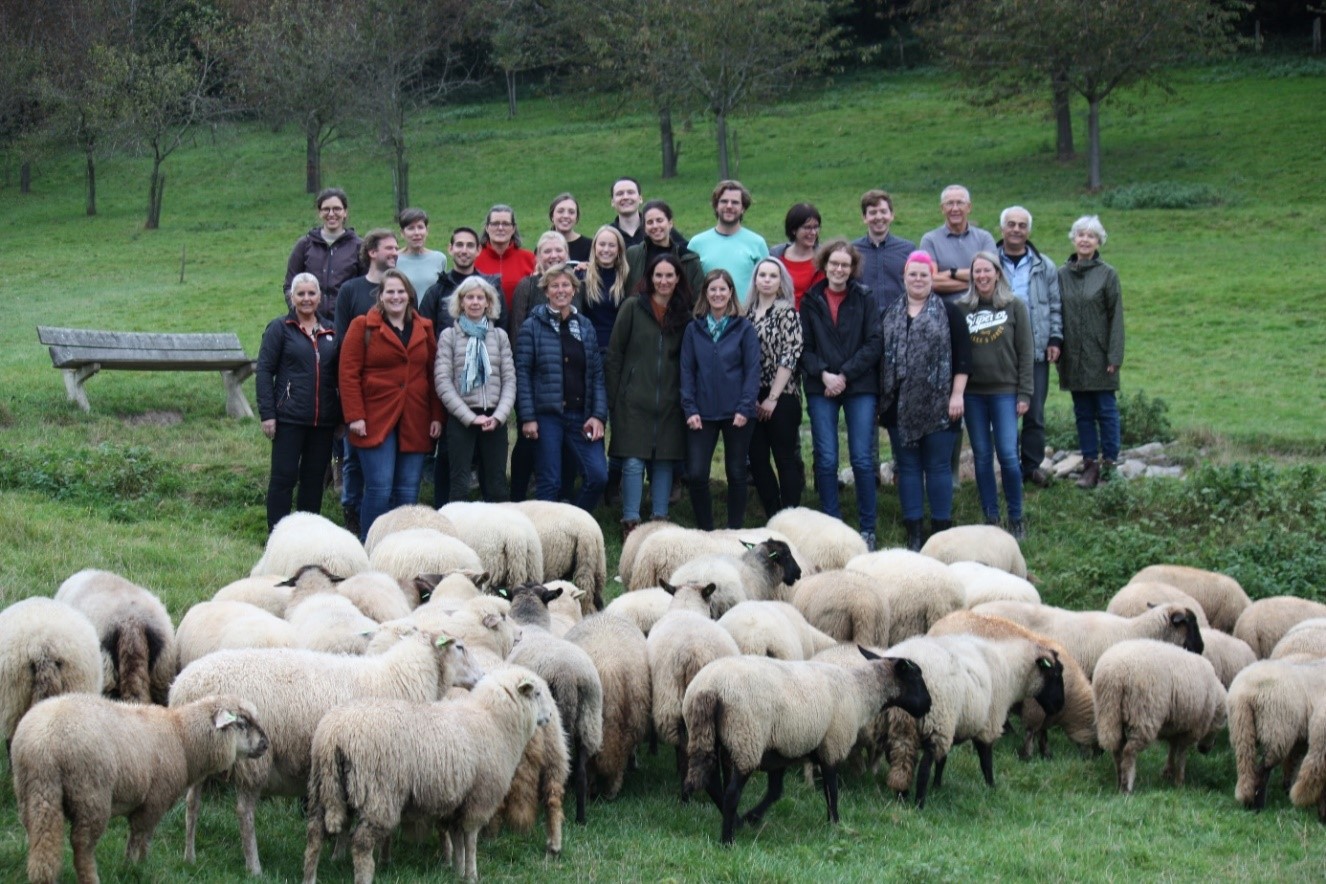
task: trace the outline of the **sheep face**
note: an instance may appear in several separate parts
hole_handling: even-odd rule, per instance
[[[1048,651],[1039,655],[1036,660],[1036,667],[1041,676],[1042,685],[1033,697],[1048,716],[1058,714],[1064,707],[1066,698],[1063,675],[1065,669],[1056,652]]]
[[[484,673],[475,662],[463,643],[443,633],[435,638],[434,645],[438,653],[439,672],[451,672],[451,682],[455,686],[467,689],[472,689]]]
[[[1170,625],[1176,632],[1183,635],[1182,645],[1186,650],[1199,655],[1204,652],[1204,644],[1196,616],[1192,610],[1185,608],[1180,611],[1174,611],[1169,616]]]
[[[257,720],[256,708],[248,701],[239,700],[224,703],[218,707],[213,717],[213,724],[217,731],[230,733],[234,738],[236,755],[241,758],[258,758],[265,754],[269,747],[269,740]]]
[[[526,678],[521,681],[517,688],[519,694],[534,706],[537,726],[542,727],[548,724],[551,720],[556,707],[549,691],[540,681],[532,678]]]
[[[559,597],[562,593],[562,589],[550,589],[537,583],[527,583],[508,591],[511,604],[510,618],[518,623],[539,626],[550,630],[551,616],[547,607],[549,602]]]
[[[859,650],[864,658],[880,668],[887,680],[893,682],[893,691],[884,694],[892,693],[892,697],[886,700],[881,709],[895,706],[917,718],[923,717],[930,711],[932,700],[930,693],[923,679],[921,667],[912,660],[905,658],[882,657],[865,648],[858,645]]]
[[[787,543],[780,540],[769,539],[762,542],[757,546],[747,548],[756,550],[766,557],[772,564],[781,569],[782,573],[782,584],[789,586],[794,585],[802,576],[801,569],[795,560]]]

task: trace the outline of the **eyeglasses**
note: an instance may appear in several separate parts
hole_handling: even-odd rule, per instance
[[[818,232],[821,228],[818,223],[808,223],[803,225],[798,229],[808,232]]]
[[[826,263],[826,268],[839,269],[851,269],[852,265],[851,261],[835,261],[831,260]]]
[[[321,214],[344,214],[347,210],[342,207],[323,207],[319,209]]]
[[[514,227],[514,223],[507,221],[490,221],[487,225],[488,227],[499,228],[507,228]]]

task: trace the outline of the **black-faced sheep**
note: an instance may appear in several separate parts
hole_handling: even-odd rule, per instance
[[[263,722],[272,747],[264,757],[237,763],[233,772],[240,831],[247,871],[261,875],[254,821],[255,802],[264,794],[303,795],[306,789],[311,741],[318,722],[330,709],[359,698],[376,697],[424,702],[439,699],[452,684],[472,685],[479,677],[462,643],[405,625],[388,628],[399,638],[380,655],[360,657],[291,649],[227,650],[201,658],[182,671],[170,691],[171,706],[178,706],[212,694],[227,692],[242,695],[266,711]],[[201,794],[200,786],[191,786],[187,803],[185,859],[192,861]]]
[[[1239,617],[1233,629],[1233,635],[1247,642],[1259,659],[1268,658],[1277,644],[1294,625],[1309,619],[1326,617],[1326,606],[1318,602],[1292,596],[1275,596],[1258,600],[1247,607]]]
[[[967,525],[936,532],[923,545],[920,553],[948,564],[961,561],[973,561],[997,568],[1019,577],[1027,577],[1027,568],[1017,540],[1011,534],[996,526],[986,525]]]
[[[107,571],[85,570],[72,575],[58,589],[54,600],[71,606],[87,617],[96,630],[101,644],[104,673],[103,689],[108,697],[135,702],[164,704],[170,684],[178,668],[178,657],[174,639],[174,628],[166,608],[154,594],[118,575]]]
[[[321,566],[331,573],[346,577],[369,569],[369,558],[362,545],[355,535],[320,515],[306,512],[293,512],[280,520],[269,535],[263,555],[250,572],[251,576],[278,574],[288,575],[296,573],[303,566],[313,564]]]
[[[501,504],[477,502],[452,502],[439,511],[452,520],[458,536],[478,555],[483,569],[489,571],[491,584],[498,587],[512,587],[526,583],[542,581],[544,572],[542,545],[538,531],[530,518],[520,511]]]
[[[809,508],[795,507],[781,510],[769,520],[768,527],[787,537],[792,545],[819,571],[842,569],[851,558],[869,552],[865,541],[858,532],[839,519]]]
[[[700,557],[727,557],[738,560],[753,545],[775,540],[785,543],[799,574],[813,573],[814,568],[808,560],[802,557],[786,537],[769,528],[742,530],[705,531],[672,526],[651,533],[643,540],[636,554],[629,582],[624,583],[629,591],[659,585],[664,580],[678,584],[671,576],[688,563]],[[782,598],[781,595],[758,595],[753,598]]]
[[[112,815],[128,816],[130,828],[125,858],[132,863],[144,860],[158,822],[187,789],[211,775],[230,770],[239,759],[260,757],[269,746],[252,704],[235,696],[211,696],[174,708],[113,702],[88,694],[69,694],[39,703],[20,723],[13,740],[14,787],[20,814],[29,841],[28,875],[31,882],[57,882],[62,864],[61,839],[66,817],[70,822],[75,868],[79,882],[98,881],[94,851]]]
[[[895,710],[889,713],[890,786],[902,793],[912,781],[910,767],[919,746],[921,754],[916,767],[916,807],[924,808],[932,766],[935,789],[940,788],[948,754],[954,744],[970,739],[974,745],[987,786],[994,787],[993,744],[1001,734],[1012,706],[1031,697],[1051,716],[1061,711],[1064,701],[1063,666],[1051,649],[1024,639],[986,639],[971,635],[917,636],[887,650],[890,656],[908,658],[921,668],[932,700],[928,714],[918,717],[904,715]]]
[[[989,639],[1021,638],[1044,646],[1056,653],[1063,667],[1064,705],[1059,713],[1048,715],[1034,698],[1024,699],[1018,709],[1026,731],[1019,753],[1023,759],[1031,758],[1035,746],[1042,757],[1048,757],[1048,729],[1059,726],[1084,755],[1096,747],[1095,707],[1092,686],[1082,668],[1062,644],[1032,631],[1008,619],[964,610],[955,612],[942,619],[931,628],[929,635],[969,634]]]
[[[1210,662],[1173,645],[1149,639],[1124,641],[1109,648],[1099,659],[1093,683],[1096,706],[1098,736],[1102,748],[1113,754],[1119,791],[1127,793],[1133,792],[1137,756],[1157,738],[1167,740],[1170,749],[1162,776],[1180,787],[1184,782],[1187,752],[1195,744],[1203,754],[1209,751],[1226,718],[1226,692]]]
[[[718,588],[711,601],[716,616],[720,616],[739,602],[747,600],[791,600],[791,589],[802,576],[802,571],[787,543],[776,539],[769,539],[754,543],[741,541],[744,551],[741,555],[713,555],[696,557],[677,568],[667,579],[674,586],[688,583],[705,584],[713,582]]]
[[[607,570],[605,544],[602,530],[593,515],[572,504],[549,501],[528,500],[507,505],[521,512],[530,519],[539,535],[543,560],[542,582],[547,586],[552,581],[567,580],[586,593],[580,600],[584,615],[603,609]]]
[[[294,627],[287,621],[251,604],[241,602],[212,600],[193,605],[182,618],[176,632],[176,641],[181,668],[208,654],[227,649],[297,647],[299,642]]]
[[[1247,594],[1235,579],[1219,573],[1185,566],[1169,564],[1159,564],[1146,567],[1135,574],[1129,581],[1153,581],[1169,584],[1195,599],[1202,608],[1212,627],[1227,633],[1232,632],[1235,624],[1242,613],[1252,603]]]
[[[1283,764],[1286,786],[1292,781],[1293,771],[1307,746],[1310,720],[1326,694],[1326,660],[1297,655],[1276,660],[1261,660],[1246,668],[1236,676],[1228,691],[1227,708],[1230,744],[1234,751],[1237,771],[1235,797],[1248,809],[1260,810],[1265,807],[1270,776],[1275,767]]]
[[[990,614],[1012,620],[1037,633],[1059,641],[1078,662],[1090,680],[1097,661],[1107,648],[1119,642],[1135,638],[1151,638],[1179,645],[1196,654],[1203,653],[1204,645],[1195,612],[1178,605],[1168,604],[1158,606],[1129,619],[1098,611],[1072,611],[1045,605],[1033,605],[1011,602],[995,602],[981,605],[974,609],[975,613]]]
[[[687,690],[683,703],[685,724],[689,738],[685,793],[706,790],[722,812],[721,844],[731,844],[738,819],[738,806],[746,782],[757,769],[769,772],[766,796],[741,818],[745,823],[757,824],[781,794],[786,767],[804,759],[815,761],[822,773],[829,822],[839,822],[837,769],[855,746],[859,732],[885,707],[898,707],[913,715],[926,715],[932,703],[921,669],[911,660],[892,655],[880,659],[864,650],[873,660],[869,668],[849,670],[831,664],[807,661],[785,661],[746,656],[717,661],[701,670]],[[732,769],[725,787],[720,784],[719,765]]]
[[[849,562],[846,569],[867,575],[875,581],[876,590],[887,597],[890,617],[890,646],[915,635],[924,635],[936,621],[964,606],[965,592],[961,583],[945,564],[932,557],[901,549],[891,549],[858,556]]]
[[[101,694],[104,676],[100,645],[96,630],[86,617],[64,604],[40,596],[19,601],[0,612],[0,724],[6,744],[10,740],[19,721],[29,708],[42,700],[65,693]]]
[[[457,536],[455,527],[450,519],[431,507],[416,504],[398,507],[378,517],[368,531],[364,543],[365,550],[371,556],[374,549],[381,540],[392,533],[417,528],[428,528],[450,536]]]
[[[717,622],[732,635],[743,654],[768,657],[785,660],[808,660],[817,653],[836,644],[836,640],[810,625],[798,609],[789,603],[778,601],[750,600],[740,603],[723,614]]]
[[[404,811],[446,822],[450,833],[455,873],[468,881],[477,880],[476,853],[478,832],[490,821],[509,789],[518,763],[537,727],[550,719],[553,703],[546,685],[533,673],[513,666],[484,676],[468,695],[438,703],[414,703],[392,700],[362,700],[330,711],[319,724],[313,739],[308,798],[308,839],[305,857],[305,881],[314,881],[324,834],[343,833],[354,816],[352,847],[355,882],[372,882],[375,869],[375,851],[400,823]]]
[[[792,603],[814,627],[838,641],[873,647],[886,647],[889,643],[892,620],[888,596],[874,579],[858,571],[838,570],[821,572],[804,578],[797,584]]]
[[[647,735],[652,715],[651,688],[646,637],[631,621],[605,612],[588,617],[576,624],[565,636],[566,640],[583,648],[590,657],[599,674],[603,691],[603,739],[600,751],[590,758],[590,771],[598,779],[600,794],[609,799],[615,798],[619,792],[635,748]]]

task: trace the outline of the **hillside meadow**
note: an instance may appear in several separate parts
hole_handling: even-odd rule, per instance
[[[1020,202],[1034,213],[1033,243],[1060,261],[1068,254],[1067,227],[1082,213],[1099,213],[1110,237],[1102,255],[1122,274],[1128,333],[1123,392],[1163,399],[1188,479],[1111,484],[1090,495],[1062,483],[1029,497],[1026,554],[1046,602],[1098,607],[1143,564],[1170,559],[1234,574],[1254,597],[1290,593],[1326,599],[1326,354],[1317,320],[1326,304],[1317,269],[1325,255],[1323,64],[1275,59],[1180,71],[1175,96],[1131,94],[1103,114],[1105,193],[1086,195],[1084,165],[1054,162],[1051,121],[1019,101],[993,114],[960,103],[946,77],[926,71],[802,87],[777,106],[737,120],[740,177],[756,195],[746,223],[775,243],[788,205],[808,199],[824,214],[824,235],[860,235],[859,192],[881,184],[895,195],[895,231],[913,240],[939,224],[938,191],[955,180],[972,189],[975,223],[993,229],[1001,207]],[[255,355],[263,325],[282,310],[280,287],[291,243],[314,223],[298,131],[234,123],[202,131],[169,162],[161,231],[143,232],[148,160],[118,155],[100,162],[98,216],[84,218],[80,157],[60,154],[39,162],[31,196],[0,180],[0,227],[8,320],[0,330],[0,599],[52,593],[66,576],[86,566],[113,569],[160,593],[177,620],[187,607],[248,570],[262,549],[268,445],[255,423],[226,419],[221,381],[212,374],[106,372],[88,382],[91,415],[66,402],[60,377],[34,335],[36,324],[151,331],[233,331]],[[717,847],[718,811],[702,799],[678,806],[670,750],[647,757],[616,803],[592,805],[588,827],[567,826],[565,855],[545,861],[541,834],[507,835],[480,846],[479,873],[487,879],[709,880],[1222,879],[1305,880],[1326,874],[1322,826],[1274,789],[1267,811],[1249,815],[1233,801],[1233,758],[1223,741],[1212,755],[1192,758],[1184,791],[1160,784],[1161,750],[1144,755],[1135,797],[1116,797],[1109,758],[1083,759],[1056,733],[1051,761],[1019,762],[1007,742],[996,749],[996,790],[985,789],[970,749],[955,749],[943,786],[920,814],[858,771],[843,784],[841,827],[827,827],[819,790],[790,777],[786,797],[730,851]],[[635,174],[648,196],[668,199],[687,234],[707,227],[715,165],[709,124],[682,131],[681,177],[658,180],[657,134],[647,109],[615,115],[616,96],[528,97],[512,122],[497,92],[422,116],[411,129],[411,202],[431,212],[434,248],[457,223],[478,226],[491,202],[515,205],[527,243],[538,237],[552,195],[567,189],[581,199],[584,235],[611,217],[607,189],[616,175]],[[181,863],[182,808],[162,822],[150,860],[138,871],[123,867],[124,820],[114,822],[97,855],[106,881],[234,881],[243,875],[231,795],[220,787],[208,794],[196,866]],[[367,137],[352,137],[327,149],[324,181],[349,191],[351,222],[361,233],[391,221],[390,167]],[[304,825],[295,800],[260,804],[259,841],[268,880],[299,879]],[[7,777],[0,787],[0,878],[21,879],[26,848]],[[442,880],[433,845],[404,845],[381,881]],[[1144,184],[1169,194],[1214,194],[1216,205],[1179,209],[1123,208]],[[881,541],[901,541],[895,497],[881,494]],[[1052,434],[1072,436],[1066,394],[1053,393]],[[600,508],[612,566],[621,545],[614,512]],[[979,518],[971,482],[956,500],[959,522]],[[324,880],[349,880],[349,865],[323,858]]]

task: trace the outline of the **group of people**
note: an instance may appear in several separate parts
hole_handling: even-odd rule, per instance
[[[427,248],[429,215],[409,208],[398,217],[401,234],[381,227],[360,238],[349,225],[347,195],[332,187],[316,197],[321,223],[296,242],[283,286],[289,311],[267,325],[258,361],[258,402],[264,432],[272,439],[269,527],[296,507],[317,513],[332,456],[339,444],[345,524],[364,537],[377,515],[417,500],[426,458],[435,457],[434,506],[469,496],[474,473],[483,500],[525,499],[568,500],[591,511],[606,494],[619,500],[625,533],[647,518],[666,518],[679,488],[688,488],[698,527],[715,527],[709,477],[718,439],[723,438],[728,527],[743,527],[749,481],[767,515],[802,502],[805,480],[799,440],[803,412],[810,419],[814,485],[822,511],[839,517],[839,422],[845,425],[861,535],[872,550],[876,541],[878,426],[888,431],[908,547],[920,549],[927,503],[932,531],[949,527],[963,424],[970,440],[984,519],[1023,536],[1023,484],[1046,485],[1044,412],[1052,363],[1072,399],[1085,466],[1078,485],[1094,487],[1119,456],[1120,428],[1115,396],[1124,352],[1119,276],[1099,256],[1107,235],[1096,216],[1080,217],[1068,232],[1073,251],[1061,266],[1031,243],[1032,214],[1019,205],[1001,212],[999,240],[970,222],[971,194],[954,184],[940,194],[944,224],[925,234],[919,247],[893,233],[894,199],[878,188],[861,195],[863,237],[820,240],[821,216],[809,202],[793,205],[785,218],[786,242],[773,247],[742,223],[752,195],[738,180],[721,180],[710,197],[716,225],[688,239],[673,227],[673,210],[662,200],[643,201],[638,180],[626,176],[611,183],[612,220],[589,235],[579,233],[580,205],[569,192],[551,200],[547,228],[527,251],[511,205],[492,205],[481,228],[455,227],[446,255]],[[1004,514],[993,465],[997,458],[1002,482]]]

